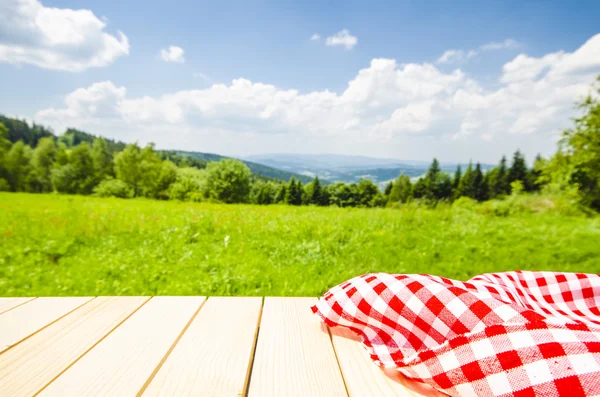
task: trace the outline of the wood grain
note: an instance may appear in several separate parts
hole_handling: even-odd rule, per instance
[[[16,307],[34,299],[36,298],[34,298],[28,297],[30,298],[0,298],[0,314],[1,314]]]
[[[253,354],[262,302],[262,298],[229,297],[211,297],[204,305],[157,374],[143,394],[143,396],[189,396],[228,397],[245,395],[250,362]]]
[[[144,297],[99,297],[91,301],[57,321],[13,348],[0,355],[0,394],[4,397],[31,396],[38,392],[116,327],[148,299]]]
[[[0,353],[6,350],[37,331],[89,301],[93,298],[87,297],[66,297],[64,298],[38,298],[28,303],[8,311],[0,315]]]
[[[317,301],[313,298],[265,298],[258,339],[251,376],[248,397],[268,397],[272,396],[291,397],[347,396],[345,387],[328,332],[320,324],[319,320],[311,313],[310,306]]]
[[[117,396],[121,397],[136,396],[145,383],[152,375],[205,299],[202,297],[154,297],[122,324],[41,392],[39,396],[81,397],[86,396]]]

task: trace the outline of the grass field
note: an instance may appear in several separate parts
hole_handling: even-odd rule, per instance
[[[558,213],[521,213],[508,216],[496,216],[486,212],[447,206],[433,210],[412,206],[402,209],[350,209],[273,206],[227,205],[94,198],[90,197],[1,193],[0,198],[0,296],[95,295],[271,295],[316,296],[343,280],[368,272],[430,273],[464,280],[478,273],[519,269],[530,269],[600,273],[600,217],[562,215]]]

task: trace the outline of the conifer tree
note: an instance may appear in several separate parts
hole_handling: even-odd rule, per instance
[[[457,167],[452,180],[452,184],[453,196],[454,197],[456,198],[458,190],[458,189],[462,175],[462,170],[460,164]]]
[[[514,153],[511,166],[508,175],[508,183],[510,184],[517,180],[522,182],[525,190],[528,190],[528,172],[526,164],[525,159],[519,150]]]
[[[312,190],[310,199],[310,203],[316,205],[321,205],[321,200],[322,190],[320,182],[318,177],[316,175],[315,177],[312,184]]]
[[[467,168],[467,169],[461,178],[459,185],[458,190],[457,198],[465,196],[465,197],[474,198],[474,173],[471,161]]]
[[[487,192],[488,188],[487,184],[487,180],[485,180],[481,167],[480,163],[477,163],[475,170],[473,173],[473,198],[479,201],[483,201],[487,200],[488,196]]]
[[[281,184],[281,185],[275,197],[275,203],[279,204],[284,203],[286,202],[287,188],[285,184]]]

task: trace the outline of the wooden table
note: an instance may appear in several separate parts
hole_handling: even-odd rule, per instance
[[[124,297],[0,298],[0,396],[119,396],[235,396],[265,397],[276,396],[320,397],[325,396],[421,396],[406,386],[402,379],[392,380],[371,362],[360,343],[344,336],[330,333],[309,310],[315,298],[191,297]]]

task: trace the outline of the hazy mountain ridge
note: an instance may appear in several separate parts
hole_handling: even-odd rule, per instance
[[[363,156],[356,156],[333,154],[267,154],[247,156],[243,157],[244,160],[249,160],[256,163],[283,170],[312,177],[317,176],[324,181],[333,182],[341,181],[349,183],[357,182],[361,179],[369,179],[380,185],[397,178],[400,174],[404,174],[412,178],[416,178],[426,173],[430,165],[430,161],[399,160],[386,158],[378,158]],[[439,164],[444,172],[454,172],[459,163],[453,163],[443,162]],[[494,167],[494,165],[482,164],[482,169],[486,170]],[[465,170],[468,165],[461,163],[461,167]]]

